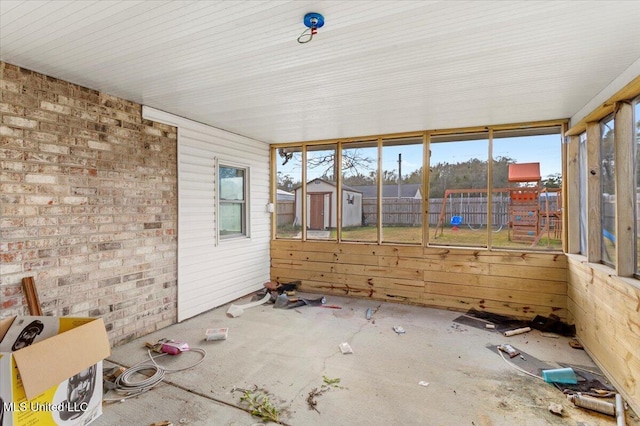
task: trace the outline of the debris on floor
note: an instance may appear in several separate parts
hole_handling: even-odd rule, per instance
[[[276,292],[277,294],[288,293],[293,293],[287,295],[294,295],[298,288],[301,284],[301,281],[296,281],[288,283],[280,283],[276,281],[270,281],[265,283],[264,282],[264,287],[270,292]]]
[[[519,328],[511,330],[506,331],[502,334],[506,337],[527,333],[533,330],[529,327],[521,327],[523,328]]]
[[[340,351],[341,349],[342,354],[352,354],[353,352],[352,348],[351,347],[348,342],[344,342],[339,345]]]
[[[338,388],[343,389],[343,387],[339,386],[340,378],[331,379],[326,376],[323,376],[323,383],[320,388],[313,388],[309,393],[307,397],[307,403],[310,410],[314,410],[320,414],[320,412],[317,408],[318,401],[315,399],[320,396],[326,392],[334,388]]]
[[[342,309],[342,307],[338,305],[322,305],[319,307],[323,308],[332,309]]]
[[[573,369],[569,367],[565,368],[546,370],[542,370],[542,376],[546,383],[576,384],[578,383],[577,377]]]
[[[240,398],[240,402],[247,405],[249,411],[253,416],[258,417],[263,421],[270,421],[276,423],[280,423],[280,409],[273,404],[270,399],[270,395],[265,391],[256,386],[252,389],[233,388],[231,392],[240,391],[244,392]]]
[[[595,398],[578,394],[573,395],[567,395],[567,399],[575,405],[575,406],[595,411],[612,416],[616,416],[615,404]]]
[[[205,340],[207,341],[211,341],[226,340],[228,336],[228,328],[218,328],[216,329],[207,329],[205,332]]]
[[[418,385],[425,387],[427,387],[429,384],[429,382],[424,381],[420,381],[419,380]]]
[[[576,339],[572,339],[574,340],[569,341],[569,346],[575,349],[584,349],[583,345],[578,341]]]
[[[560,404],[551,402],[548,407],[548,409],[550,412],[559,416],[562,416],[563,414],[563,406]]]
[[[191,347],[185,342],[163,338],[154,343],[146,341],[147,352],[149,359],[137,363],[128,368],[117,367],[103,375],[103,386],[106,391],[118,394],[116,398],[106,398],[106,392],[102,403],[123,402],[130,398],[136,397],[150,390],[162,382],[167,374],[188,370],[199,365],[206,358],[206,352],[203,348]],[[188,352],[194,352],[199,354],[200,358],[186,367],[169,369],[159,363],[158,359],[167,355],[175,356]]]
[[[578,383],[574,384],[565,384],[555,383],[556,388],[557,388],[565,394],[574,394],[579,393],[585,395],[603,398],[614,396],[616,392],[614,387],[596,367],[592,367],[589,369],[579,366],[560,363],[559,365],[563,367],[572,367],[578,378]]]
[[[558,334],[565,336],[570,337],[574,336],[576,332],[575,325],[569,325],[561,321],[560,317],[551,313],[548,317],[538,315],[531,321],[530,326],[534,329],[538,330],[542,332],[550,332]]]
[[[406,333],[403,327],[399,326],[393,326],[393,330],[399,335],[404,334]]]
[[[452,320],[456,323],[470,326],[476,328],[494,330],[501,333],[510,329],[520,328],[530,326],[529,322],[512,318],[507,316],[480,311],[475,309],[471,309],[464,314]],[[493,325],[493,328],[488,328],[487,324]]]
[[[558,316],[551,314],[547,317],[538,315],[533,320],[529,321],[522,320],[507,316],[470,309],[469,311],[453,320],[456,323],[472,326],[476,328],[494,330],[503,333],[509,330],[519,329],[528,327],[542,332],[571,337],[575,335],[575,326],[564,323]]]
[[[512,346],[508,344],[503,344],[505,345],[499,345],[498,348],[501,351],[508,354],[510,358],[513,358],[521,354],[520,353],[519,351],[518,351]]]
[[[370,320],[372,316],[372,312],[371,308],[368,308],[366,312],[365,317],[368,320]]]
[[[231,316],[231,317],[235,318],[243,314],[246,309],[261,305],[265,303],[270,300],[271,296],[268,292],[263,298],[257,301],[248,303],[243,305],[237,305],[233,304],[228,308],[227,315]]]
[[[155,422],[150,424],[149,426],[173,426],[173,423],[169,421],[161,421],[159,422]]]

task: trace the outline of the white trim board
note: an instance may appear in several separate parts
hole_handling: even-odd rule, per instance
[[[178,273],[177,298],[177,309],[179,322],[243,296],[261,288],[270,275],[270,214],[263,208],[269,201],[269,144],[248,138],[148,107],[143,105],[143,118],[178,127],[177,149],[178,189],[178,243],[177,266]],[[250,167],[248,198],[250,237],[217,241],[216,195],[217,191],[216,160]]]

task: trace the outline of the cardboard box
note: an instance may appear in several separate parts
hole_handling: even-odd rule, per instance
[[[110,355],[110,347],[103,320],[99,318],[41,317],[18,316],[0,320],[0,426],[66,425],[64,426],[87,425],[102,414],[102,360]]]

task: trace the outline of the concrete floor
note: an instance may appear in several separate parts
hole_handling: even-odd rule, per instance
[[[155,422],[169,421],[176,425],[261,425],[261,419],[250,415],[241,401],[242,392],[233,388],[260,389],[268,392],[270,401],[280,409],[280,422],[289,425],[557,425],[615,425],[615,418],[574,407],[559,390],[541,380],[526,375],[509,366],[490,346],[507,343],[553,368],[563,363],[595,369],[592,361],[584,351],[570,348],[567,337],[547,338],[536,331],[508,338],[497,332],[453,322],[461,313],[405,305],[329,296],[326,303],[340,305],[342,310],[307,306],[289,310],[275,309],[269,304],[248,309],[238,318],[226,316],[227,305],[115,348],[105,365],[130,366],[148,358],[144,343],[164,338],[186,341],[191,346],[205,349],[207,354],[203,362],[188,370],[168,374],[162,383],[145,394],[120,402],[104,404],[103,413],[92,425],[149,425]],[[158,359],[159,364],[172,368],[184,367],[198,360],[200,354],[188,352]],[[324,384],[324,377],[341,381],[316,398],[316,411],[309,408],[307,400],[310,392]],[[203,342],[205,329],[229,326],[228,340]],[[564,406],[564,417],[559,417],[547,411],[550,401]],[[354,354],[342,354],[338,346],[348,341]],[[640,425],[637,417],[628,410],[627,425]],[[407,331],[402,335],[396,334],[392,328],[397,324]],[[367,307],[374,311],[371,321],[365,319]],[[249,296],[235,303],[239,304],[251,301]]]

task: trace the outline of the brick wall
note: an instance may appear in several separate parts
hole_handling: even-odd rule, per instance
[[[176,128],[142,119],[141,105],[11,65],[0,61],[0,317],[28,313],[21,285],[22,277],[34,276],[43,312],[47,315],[95,316],[104,318],[112,344],[117,345],[173,323],[176,319],[176,237],[177,209]]]

